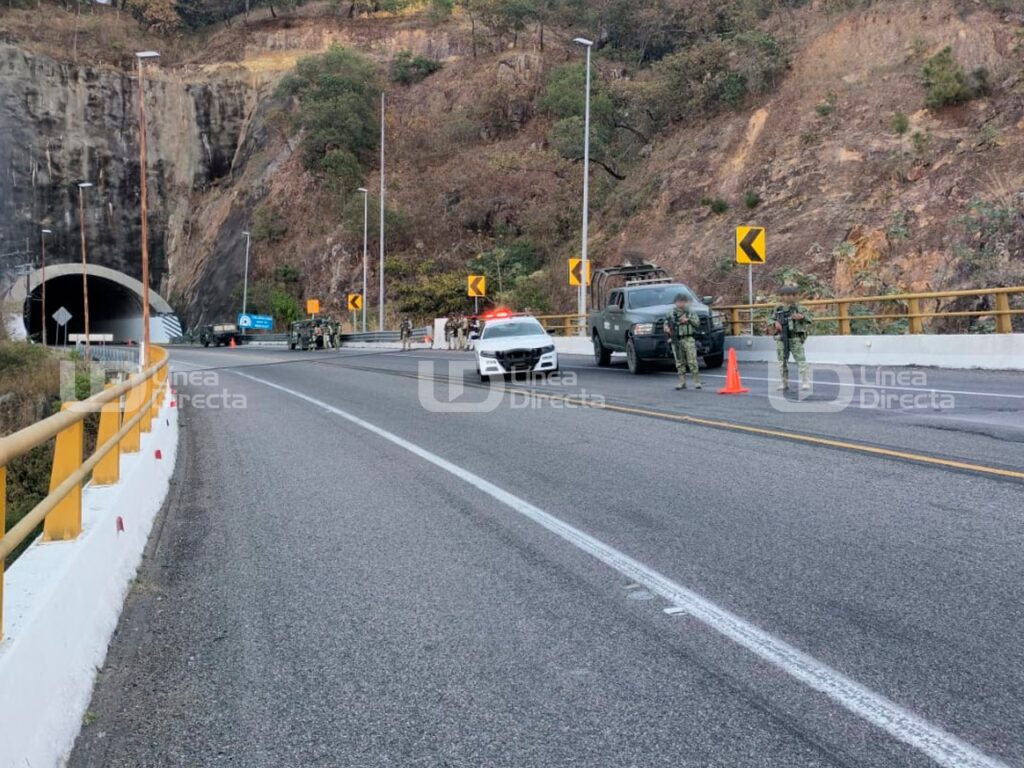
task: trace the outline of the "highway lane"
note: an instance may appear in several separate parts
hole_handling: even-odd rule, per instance
[[[409,440],[627,554],[1006,764],[1024,765],[1024,684],[1021,484],[660,420],[545,404],[512,408],[508,396],[490,413],[431,413],[422,407],[417,355],[293,354],[270,350],[174,351],[182,369],[219,368],[218,383],[182,382],[183,396],[226,390],[245,397],[245,408],[186,408],[183,462],[163,532],[131,598],[72,765],[929,765],[923,754],[685,614],[667,616],[668,603],[460,479],[357,425],[267,383],[313,399]],[[582,366],[577,386],[627,387],[663,407],[675,407],[668,377],[635,378]],[[988,441],[1015,442],[969,431],[956,448],[985,459]],[[756,398],[719,398],[701,392],[705,408],[751,408]],[[1012,389],[999,375],[967,382],[974,391]]]

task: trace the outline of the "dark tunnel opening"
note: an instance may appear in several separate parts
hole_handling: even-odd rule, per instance
[[[142,333],[142,299],[135,291],[109,279],[90,275],[87,279],[90,334],[112,334],[115,342],[139,341]],[[64,343],[67,335],[85,332],[85,319],[82,275],[63,275],[46,280],[46,338],[49,345]],[[25,323],[30,339],[42,340],[42,285],[38,285],[30,294],[25,306]],[[64,328],[60,328],[53,316],[63,306],[72,316]]]

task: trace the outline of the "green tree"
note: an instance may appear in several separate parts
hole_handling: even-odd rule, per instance
[[[952,48],[948,46],[941,51],[928,59],[923,68],[923,77],[926,90],[926,105],[932,109],[968,101],[987,90],[988,74],[986,70],[980,68],[969,76],[953,57]]]
[[[552,144],[563,157],[574,160],[582,160],[584,152],[584,127],[586,78],[585,64],[568,64],[555,69],[550,73],[540,104],[543,110],[556,119],[548,136]],[[612,167],[611,148],[616,136],[617,112],[614,102],[602,85],[599,77],[592,75],[591,116],[591,135],[590,139],[591,159],[617,178],[623,178]]]
[[[374,158],[377,144],[377,124],[376,101],[380,91],[375,70],[371,62],[359,53],[334,45],[324,54],[299,60],[295,71],[286,77],[278,87],[278,96],[297,98],[299,104],[294,124],[305,131],[300,144],[304,164],[308,169],[320,171],[346,189],[352,188]]]

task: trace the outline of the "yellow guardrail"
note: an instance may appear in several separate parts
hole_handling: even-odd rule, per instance
[[[121,383],[109,385],[105,390],[85,400],[64,403],[60,412],[0,440],[0,639],[3,639],[3,588],[5,559],[42,523],[44,541],[75,539],[81,532],[82,486],[91,472],[93,485],[110,485],[119,482],[121,453],[138,453],[141,443],[141,433],[150,431],[168,385],[168,353],[158,346],[149,349],[150,367]],[[55,438],[49,494],[5,534],[7,466],[14,460]],[[84,419],[98,412],[100,416],[95,450],[88,458],[84,457]]]
[[[548,332],[554,335],[565,336],[572,336],[579,335],[580,331],[586,327],[586,316],[573,313],[574,314],[552,315],[543,315],[536,318]]]
[[[1024,286],[975,289],[801,300],[814,314],[813,322],[820,330],[823,325],[835,324],[834,331],[841,335],[855,334],[855,325],[868,321],[906,321],[906,334],[922,334],[926,332],[925,321],[944,318],[993,318],[995,333],[1013,333],[1013,316],[1024,316],[1024,308],[1015,308],[1011,303],[1011,298],[1016,296],[1024,298]],[[732,335],[740,335],[752,325],[762,324],[768,320],[775,303],[714,305],[713,309],[725,315]],[[586,317],[574,313],[570,314],[537,316],[537,318],[550,334],[567,336],[577,335],[586,324]],[[972,309],[942,309],[943,304],[961,298],[989,299],[989,306]]]
[[[925,321],[946,318],[993,317],[995,333],[1013,333],[1012,317],[1024,314],[1024,309],[1011,307],[1011,296],[1024,296],[1024,286],[981,289],[975,289],[819,299],[810,299],[800,301],[813,313],[813,323],[817,326],[833,322],[839,335],[850,335],[854,333],[854,324],[866,321],[906,321],[906,332],[910,334],[922,334],[926,332]],[[775,304],[770,303],[715,305],[714,310],[727,314],[732,335],[740,335],[744,328],[761,320],[766,321]],[[988,307],[961,310],[942,309],[942,303],[959,298],[992,299]],[[856,311],[865,305],[881,305],[880,310]],[[933,308],[925,308],[930,301],[934,303]],[[818,312],[822,308],[828,310],[824,315]]]

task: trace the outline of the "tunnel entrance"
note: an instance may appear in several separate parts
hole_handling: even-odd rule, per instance
[[[90,332],[94,334],[112,334],[116,342],[138,341],[142,334],[142,300],[140,296],[124,286],[103,278],[88,277],[88,295],[90,315]],[[85,333],[85,315],[83,295],[83,283],[81,275],[68,275],[46,280],[46,336],[48,343],[55,344],[64,340],[66,334]],[[28,335],[34,339],[42,339],[42,284],[29,295],[25,320]],[[72,318],[57,336],[59,327],[52,315],[61,307],[66,308]]]
[[[47,343],[53,345],[64,342],[67,335],[85,333],[85,317],[82,268],[80,264],[47,265],[45,287],[45,318],[43,314],[43,290],[42,271],[37,269],[21,287],[25,330],[30,338],[41,342],[44,321]],[[111,334],[115,343],[140,342],[142,338],[143,290],[141,282],[119,271],[89,264],[86,269],[90,334]],[[160,340],[164,317],[174,318],[170,305],[154,291],[149,290],[150,312],[157,330],[154,341]],[[60,328],[53,316],[63,306],[72,316],[64,328]]]

